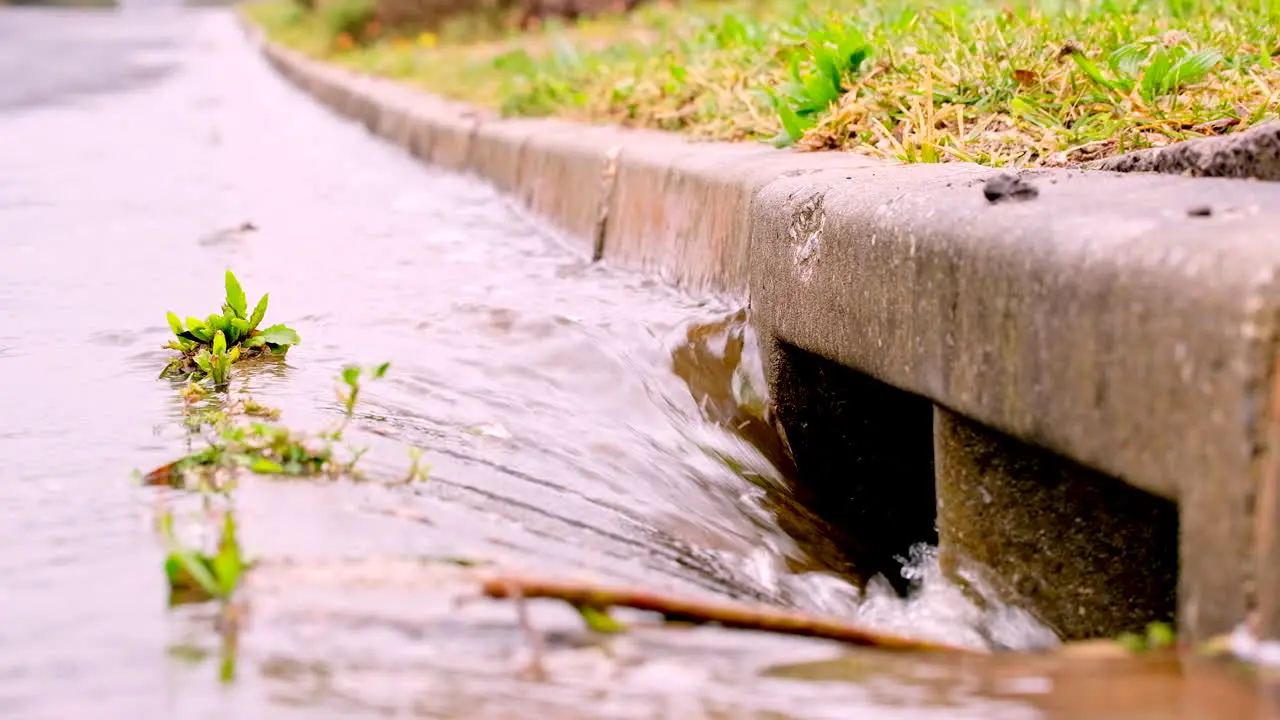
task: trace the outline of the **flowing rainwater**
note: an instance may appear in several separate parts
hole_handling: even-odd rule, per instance
[[[1047,656],[938,657],[853,651],[828,642],[708,628],[646,628],[605,640],[586,633],[574,612],[554,602],[530,603],[548,678],[529,678],[530,643],[509,602],[476,600],[473,571],[438,559],[465,557],[552,576],[586,577],[684,593],[746,599],[839,614],[876,628],[972,646],[1041,647],[1054,638],[1026,615],[995,605],[983,610],[941,579],[926,550],[910,565],[918,590],[904,601],[875,579],[864,585],[828,544],[822,522],[792,500],[786,454],[760,412],[763,383],[746,314],[731,304],[683,295],[641,275],[582,261],[582,253],[480,183],[424,167],[315,105],[274,75],[250,49],[229,12],[139,6],[120,11],[0,10],[0,449],[6,465],[0,492],[0,714],[7,718],[312,718],[386,714],[430,717],[603,718],[1092,717],[1088,698],[1115,699],[1117,677],[1141,710],[1167,703],[1177,670],[1141,665],[1099,672]],[[420,447],[433,469],[425,484],[247,478],[234,494],[243,544],[258,561],[245,590],[250,612],[236,645],[236,680],[218,682],[220,639],[205,605],[168,609],[154,509],[182,502],[181,493],[141,487],[131,477],[188,451],[176,386],[156,377],[166,360],[164,312],[192,315],[216,308],[226,268],[234,269],[252,298],[270,290],[269,322],[288,322],[303,338],[284,363],[246,372],[237,389],[281,410],[289,426],[319,428],[339,416],[333,379],[344,364],[391,361],[391,371],[362,401],[351,438],[373,448],[362,464],[374,479],[404,474],[407,446]],[[1231,681],[1213,674],[1179,705],[1244,717],[1261,705]]]

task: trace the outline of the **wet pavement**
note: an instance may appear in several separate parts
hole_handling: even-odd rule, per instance
[[[6,465],[0,503],[0,716],[7,718],[317,718],[363,716],[596,718],[1099,717],[1089,698],[1140,704],[1122,717],[1209,717],[1207,707],[1260,718],[1275,693],[1217,673],[1184,698],[1183,667],[1100,672],[1054,661],[956,660],[847,651],[832,643],[725,630],[649,627],[606,640],[587,633],[571,610],[554,602],[529,603],[547,679],[528,675],[534,644],[510,603],[474,599],[478,569],[439,560],[465,558],[539,574],[566,575],[837,613],[877,628],[969,645],[1027,648],[1053,641],[1035,622],[1005,607],[980,611],[939,578],[927,555],[915,568],[921,587],[906,601],[875,583],[864,589],[829,546],[819,521],[787,503],[788,480],[755,425],[754,445],[723,426],[750,414],[732,388],[761,382],[739,309],[676,293],[649,279],[596,264],[480,183],[428,169],[319,108],[275,76],[251,50],[228,11],[138,7],[122,11],[0,9],[0,454]],[[190,493],[142,487],[131,476],[189,452],[176,385],[156,378],[166,359],[164,312],[202,315],[217,309],[225,269],[234,269],[252,299],[271,292],[267,323],[286,322],[303,337],[284,362],[246,370],[233,388],[279,409],[290,427],[320,428],[339,417],[333,379],[345,364],[391,361],[391,372],[363,398],[349,439],[372,448],[361,464],[371,481],[243,478],[233,495],[245,550],[259,561],[244,591],[249,619],[236,637],[234,682],[218,680],[224,647],[209,604],[167,609],[162,550],[153,527],[158,506],[194,509]],[[391,484],[408,466],[407,446],[421,448],[432,472],[425,483]],[[1157,677],[1150,696],[1116,693],[1114,681]],[[203,529],[196,512],[181,515],[185,533]]]

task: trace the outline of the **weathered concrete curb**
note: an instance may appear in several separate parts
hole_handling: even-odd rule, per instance
[[[1268,121],[1245,130],[1227,135],[1202,138],[1174,144],[1164,147],[1143,149],[1119,156],[1084,163],[1083,168],[1124,172],[1148,172],[1184,174],[1197,177],[1251,178],[1272,181],[1280,180],[1280,121]]]
[[[1180,548],[1177,596],[1180,627],[1192,639],[1227,631],[1253,611],[1257,628],[1280,637],[1280,592],[1274,466],[1279,449],[1269,422],[1280,319],[1280,184],[1072,171],[1028,173],[1040,196],[1029,202],[988,202],[981,185],[998,171],[969,164],[898,166],[844,154],[794,153],[753,146],[692,143],[670,135],[542,120],[504,120],[382,80],[359,75],[258,40],[273,66],[321,101],[435,165],[487,179],[560,228],[590,257],[654,273],[693,291],[748,296],[767,357],[775,406],[798,464],[861,524],[893,540],[875,552],[898,553],[932,528],[936,500],[982,504],[992,482],[1032,488],[1052,455],[1064,462],[1063,483],[1118,479],[1148,492],[1147,501],[1106,490],[1097,502],[1142,506],[1135,517],[1165,517],[1158,504],[1177,501],[1177,532],[1158,522],[1141,541],[1117,548],[1080,517],[1065,518],[1045,506],[942,508],[940,534],[944,556],[1000,565],[1002,543],[1030,542],[1023,555],[1041,557],[1036,580],[1065,586],[1053,594],[1012,591],[1067,636],[1111,633],[1132,617],[1077,619],[1105,595],[1133,610],[1157,607],[1171,594],[1162,553],[1171,542]],[[1156,569],[1124,588],[1102,587],[1123,580],[1124,572],[1091,573],[1082,558]],[[1019,527],[991,519],[984,527],[946,528],[947,518],[978,520],[1023,509]],[[999,448],[999,468],[982,465],[991,454],[973,443]],[[823,367],[833,362],[854,370],[848,378]],[[1044,523],[1029,541],[1026,523]]]

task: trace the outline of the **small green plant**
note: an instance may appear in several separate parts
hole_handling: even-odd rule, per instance
[[[220,471],[246,470],[257,474],[302,477],[345,474],[359,477],[355,466],[368,449],[347,446],[345,460],[335,448],[352,419],[363,388],[362,378],[376,380],[384,377],[390,364],[384,363],[372,367],[346,366],[339,376],[338,396],[343,408],[342,420],[335,429],[310,436],[277,424],[258,421],[237,424],[231,421],[236,414],[275,418],[280,412],[249,400],[219,404],[209,402],[209,392],[196,383],[189,383],[183,392],[185,421],[195,431],[209,425],[213,431],[205,447],[178,460],[156,468],[142,477],[143,484],[196,489],[224,489],[227,483]],[[411,463],[405,482],[426,479],[429,467],[422,463],[420,449],[410,448]]]
[[[425,483],[429,478],[430,466],[422,461],[423,452],[420,448],[412,446],[407,446],[407,452],[410,458],[410,465],[404,478],[400,484],[410,484],[421,481]]]
[[[213,377],[216,385],[225,386],[231,364],[242,358],[270,355],[284,356],[292,346],[301,343],[296,331],[282,324],[259,329],[268,307],[269,295],[265,293],[250,313],[245,294],[234,274],[229,269],[225,275],[226,297],[220,314],[211,314],[204,320],[194,317],[187,317],[185,325],[172,311],[167,314],[168,323],[175,336],[165,347],[180,352],[179,356],[170,361],[161,375],[184,374],[200,374]],[[214,376],[216,372],[222,379],[222,383]]]
[[[350,365],[343,368],[340,377],[344,387],[338,389],[338,399],[343,404],[344,412],[344,417],[340,425],[330,434],[334,440],[340,439],[348,424],[354,415],[354,409],[362,390],[361,377],[367,374],[371,380],[382,379],[389,368],[390,362],[385,362],[376,366],[365,368],[355,365]]]
[[[224,333],[220,330],[215,333],[211,348],[201,348],[192,358],[199,370],[209,377],[216,388],[223,388],[229,383],[230,367],[240,356],[240,347],[236,346],[228,349]]]
[[[181,543],[174,532],[172,512],[166,512],[159,517],[159,530],[166,553],[165,572],[169,587],[171,605],[212,600],[230,601],[238,588],[248,565],[244,559],[238,539],[235,518],[230,511],[224,514],[222,531],[214,554],[209,555]]]
[[[310,476],[328,472],[333,474],[354,468],[354,460],[347,464],[335,462],[333,450],[328,442],[317,443],[282,426],[259,422],[252,422],[244,425],[224,425],[203,449],[154,470],[144,476],[145,484],[188,488],[199,487],[219,487],[224,485],[215,478],[219,470],[245,469],[255,473],[289,476]]]
[[[1130,632],[1123,634],[1116,638],[1116,642],[1127,650],[1136,653],[1173,648],[1176,644],[1176,633],[1170,624],[1159,622],[1153,622],[1147,625],[1145,636]]]
[[[777,147],[785,147],[797,142],[844,93],[846,79],[858,71],[869,55],[870,49],[863,34],[855,27],[828,21],[822,26],[803,35],[803,43],[808,56],[801,55],[793,57],[790,67],[790,78],[777,91],[766,89],[765,93],[778,114],[783,130],[770,141]]]
[[[1166,47],[1157,40],[1151,39],[1122,45],[1107,54],[1107,63],[1111,72],[1109,77],[1081,52],[1072,52],[1072,58],[1081,71],[1093,82],[1109,90],[1128,96],[1136,90],[1145,101],[1152,103],[1161,97],[1176,93],[1185,87],[1202,80],[1224,60],[1223,54],[1214,48],[1193,52],[1181,45]]]

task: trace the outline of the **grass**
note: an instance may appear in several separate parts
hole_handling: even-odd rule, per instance
[[[1280,85],[1279,57],[1280,0],[1012,0],[1002,3],[985,0],[853,0],[810,3],[793,0],[754,0],[647,7],[628,18],[607,15],[570,28],[549,25],[528,34],[443,31],[437,35],[400,35],[375,26],[376,33],[334,35],[326,6],[307,14],[285,0],[271,0],[245,9],[274,39],[312,55],[375,74],[399,78],[439,94],[493,108],[508,116],[547,116],[675,131],[702,138],[737,141],[767,141],[808,150],[842,150],[912,162],[970,161],[997,166],[1055,165],[1244,128],[1274,112]]]

